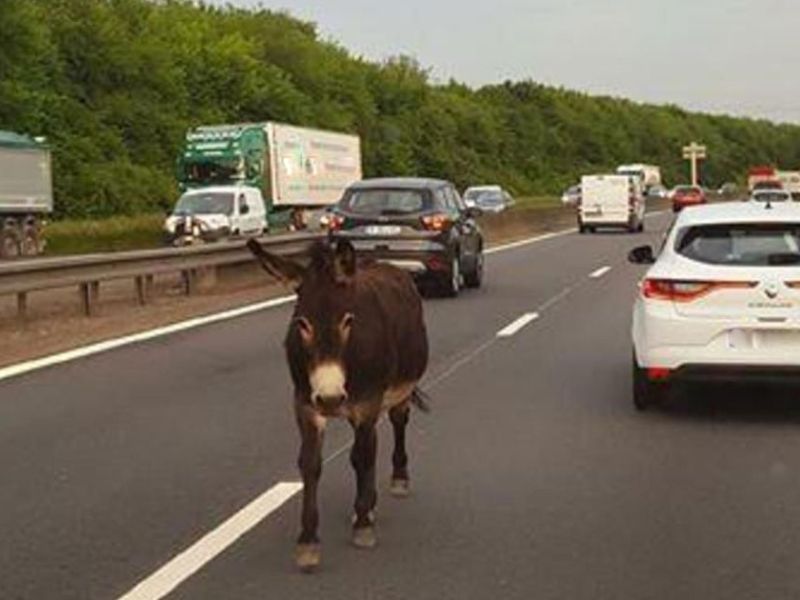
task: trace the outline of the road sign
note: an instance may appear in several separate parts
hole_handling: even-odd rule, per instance
[[[691,161],[692,183],[694,186],[698,185],[698,160],[702,160],[707,158],[707,149],[705,145],[701,145],[694,141],[682,148],[684,159]]]

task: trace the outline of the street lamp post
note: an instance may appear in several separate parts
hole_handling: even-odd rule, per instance
[[[693,141],[690,145],[683,147],[683,159],[691,161],[691,182],[693,186],[698,186],[698,161],[707,158],[707,147],[698,143]]]

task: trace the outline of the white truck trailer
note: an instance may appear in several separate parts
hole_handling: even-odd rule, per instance
[[[43,220],[53,209],[53,198],[50,151],[45,144],[29,137],[5,131],[0,131],[0,260],[22,256],[34,256],[43,250],[42,232]]]
[[[617,174],[630,176],[639,178],[642,186],[645,193],[654,187],[663,185],[661,171],[660,167],[655,165],[639,164],[632,164],[628,165],[620,165],[617,169]]]

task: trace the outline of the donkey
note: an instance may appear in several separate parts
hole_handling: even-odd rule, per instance
[[[394,432],[393,471],[389,493],[402,498],[409,494],[409,475],[404,436],[412,404],[426,410],[423,395],[417,386],[428,364],[428,343],[421,299],[410,276],[394,266],[372,261],[357,261],[353,245],[341,240],[334,249],[320,241],[311,246],[311,260],[308,266],[268,252],[252,238],[247,245],[269,274],[297,290],[297,301],[285,340],[286,357],[294,387],[294,406],[301,439],[299,467],[304,485],[300,536],[297,543],[296,564],[303,571],[313,571],[321,563],[321,549],[318,531],[317,489],[322,469],[322,441],[327,418],[343,417],[349,421],[355,433],[350,458],[356,476],[356,493],[352,541],[358,548],[372,548],[378,543],[375,532],[377,425],[380,416],[387,410]]]

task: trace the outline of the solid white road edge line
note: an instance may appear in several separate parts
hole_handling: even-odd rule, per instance
[[[539,317],[539,313],[527,313],[521,316],[504,328],[497,332],[496,336],[501,338],[510,337],[514,335],[530,323],[538,319]]]
[[[275,485],[216,528],[204,536],[188,548],[176,556],[121,597],[118,600],[158,600],[164,597],[230,546],[251,529],[301,491],[303,486],[300,482],[282,482]]]
[[[119,338],[113,339],[68,351],[13,365],[0,369],[0,382],[32,371],[94,355],[125,346],[153,339],[254,313],[293,302],[297,296],[289,295],[206,316],[199,317],[151,330]]]
[[[589,277],[593,279],[598,279],[610,272],[612,268],[609,266],[603,266],[590,274]]]
[[[484,249],[484,254],[488,255],[522,247],[539,242],[558,237],[573,233],[578,230],[575,228],[571,228],[532,237],[509,243],[491,247],[485,250]]]

